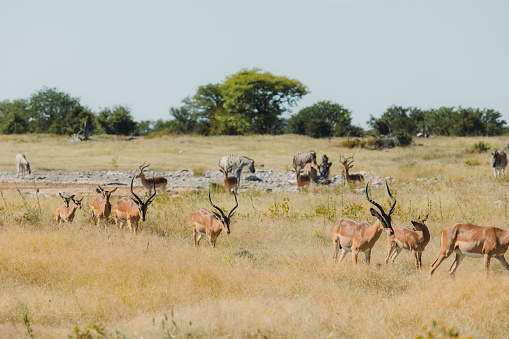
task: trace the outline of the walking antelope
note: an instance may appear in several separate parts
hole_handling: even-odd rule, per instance
[[[230,166],[225,170],[221,168],[220,171],[223,173],[224,177],[223,182],[223,186],[225,190],[226,194],[228,192],[233,192],[237,193],[238,185],[238,181],[236,176],[229,177],[228,174],[232,167]],[[236,170],[239,171],[239,168]]]
[[[296,153],[293,158],[293,166],[299,168],[299,167],[303,167],[308,163],[312,163],[316,165],[316,152],[311,150],[312,151],[310,151],[306,153]]]
[[[92,216],[98,227],[100,228],[101,224],[101,221],[104,221],[105,228],[111,213],[111,205],[109,200],[112,193],[116,191],[117,187],[112,190],[105,190],[98,184],[99,189],[97,190],[101,195],[94,198],[90,203],[90,208],[92,212]]]
[[[236,204],[226,216],[221,209],[213,204],[211,200],[210,191],[209,192],[209,201],[211,206],[216,209],[219,213],[215,211],[211,212],[202,208],[196,210],[191,214],[190,219],[193,230],[194,247],[199,247],[199,241],[203,236],[207,236],[211,247],[215,248],[216,241],[222,230],[224,229],[227,234],[230,234],[230,225],[231,219],[235,213],[234,210],[238,207],[238,203],[235,192],[234,194]]]
[[[66,224],[72,222],[75,216],[75,213],[78,208],[81,209],[82,207],[81,203],[83,199],[83,198],[76,200],[74,199],[74,195],[73,195],[69,198],[74,202],[74,206],[70,208],[64,206],[60,206],[56,208],[55,213],[56,221],[60,224],[63,220]]]
[[[154,179],[152,182],[154,186],[154,193],[144,202],[134,193],[133,188],[133,182],[135,178],[134,175],[131,181],[131,192],[134,197],[124,197],[116,201],[113,205],[111,211],[112,211],[117,228],[122,229],[121,221],[125,220],[127,223],[131,233],[134,231],[134,234],[137,234],[138,224],[140,219],[145,222],[147,210],[148,207],[152,202],[153,197],[156,195],[155,183]]]
[[[357,265],[357,257],[359,252],[365,252],[365,261],[369,266],[371,251],[373,247],[383,231],[387,232],[390,237],[395,233],[391,224],[391,215],[396,204],[396,199],[391,195],[387,182],[387,191],[393,203],[387,215],[382,207],[377,203],[369,198],[368,187],[369,181],[366,186],[366,199],[379,209],[380,213],[373,208],[370,209],[371,215],[378,219],[374,224],[370,226],[365,223],[355,221],[347,219],[342,219],[332,226],[331,230],[334,253],[333,260],[336,260],[338,256],[338,250],[342,248],[342,252],[339,261],[343,259],[347,252],[352,252],[352,262]]]
[[[240,185],[241,173],[244,166],[247,166],[251,173],[255,173],[254,160],[247,157],[230,154],[231,155],[224,156],[220,159],[219,163],[219,167],[225,170],[230,167],[232,168],[232,171],[235,171],[235,176],[237,179],[238,186]]]
[[[392,264],[403,248],[404,249],[412,252],[415,261],[416,269],[422,269],[422,253],[425,249],[430,239],[430,234],[425,222],[429,216],[427,215],[422,218],[419,217],[417,221],[411,221],[413,227],[413,231],[405,227],[399,226],[393,226],[394,234],[395,235],[387,237],[388,241],[388,251],[386,259],[387,264],[391,258]],[[415,232],[422,232],[421,236]]]
[[[26,172],[28,172],[28,174],[31,174],[30,164],[27,160],[25,155],[20,153],[18,154],[17,154],[15,158],[15,162],[17,167],[17,176],[18,178],[21,172],[22,178],[24,178]]]
[[[302,171],[302,167],[298,168],[297,168],[294,166],[293,165],[294,171],[296,174],[297,188],[298,190],[302,190],[304,187],[305,186],[310,185],[311,180],[308,174],[303,174]]]
[[[493,168],[495,177],[498,177],[502,174],[503,175],[505,171],[505,167],[507,166],[507,156],[505,152],[501,151],[495,151],[495,153],[490,153],[492,154],[491,163],[490,161],[492,168]]]
[[[484,257],[484,268],[486,276],[489,274],[490,261],[493,256],[502,264],[505,269],[509,270],[509,266],[504,256],[509,246],[509,231],[494,227],[486,227],[463,223],[459,223],[450,226],[442,230],[439,256],[430,268],[429,279],[440,264],[454,252],[456,255],[454,261],[449,269],[450,275],[453,275],[455,271],[461,263],[465,256],[476,258]]]
[[[360,174],[350,174],[349,171],[353,166],[352,164],[354,161],[353,156],[345,159],[344,157],[340,156],[340,160],[338,161],[342,164],[341,170],[344,176],[345,180],[345,185],[348,183],[360,182],[364,181],[364,177]]]
[[[145,165],[145,161],[139,168],[139,170],[136,176],[136,178],[140,178],[141,180],[142,185],[147,189],[148,193],[148,195],[151,195],[152,187],[155,187],[154,192],[156,187],[160,189],[161,193],[164,193],[166,189],[167,183],[167,179],[163,177],[158,177],[146,178],[143,172],[143,170],[149,166],[150,164]]]

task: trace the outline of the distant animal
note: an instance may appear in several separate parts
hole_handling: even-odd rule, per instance
[[[111,205],[109,200],[112,193],[116,191],[117,187],[112,190],[105,190],[98,184],[98,193],[101,193],[101,196],[96,196],[90,203],[90,208],[92,213],[92,217],[97,224],[97,227],[101,228],[101,221],[104,221],[105,228],[111,213]]]
[[[235,192],[234,195],[236,204],[226,216],[221,209],[213,204],[211,200],[210,191],[209,192],[209,201],[211,206],[217,210],[211,212],[205,209],[201,208],[198,209],[193,212],[190,217],[190,221],[193,229],[193,238],[195,247],[199,247],[199,241],[203,236],[207,236],[210,244],[212,248],[215,248],[216,241],[222,230],[224,230],[229,236],[230,232],[230,227],[231,219],[235,213],[234,211],[238,207],[238,203]]]
[[[345,185],[347,184],[364,181],[364,177],[360,174],[350,174],[349,171],[353,166],[352,164],[354,161],[354,156],[346,158],[346,159],[340,155],[340,157],[339,161],[341,165],[341,170],[344,176],[345,180]]]
[[[329,162],[329,160],[326,154],[324,154],[322,158],[322,162],[320,166],[320,181],[326,181],[329,179],[330,171],[330,167],[332,166],[332,162]]]
[[[166,189],[167,183],[167,179],[163,177],[158,177],[146,178],[143,172],[143,170],[147,168],[150,164],[145,165],[145,161],[139,168],[139,170],[137,174],[136,173],[136,178],[140,178],[141,180],[142,185],[147,189],[147,194],[151,196],[151,191],[153,187],[158,188],[160,189],[161,193],[164,193]]]
[[[131,233],[137,234],[139,220],[145,221],[148,206],[152,203],[153,199],[156,194],[155,181],[152,180],[154,193],[144,202],[133,192],[133,182],[136,176],[133,176],[131,183],[131,192],[134,197],[125,197],[121,198],[114,203],[111,210],[112,211],[117,228],[122,229],[122,221],[126,221]]]
[[[293,158],[293,166],[297,168],[303,167],[308,163],[312,163],[316,165],[316,152],[312,150],[306,153],[296,153]]]
[[[17,167],[17,176],[18,178],[21,172],[22,178],[24,178],[26,172],[28,172],[28,174],[31,174],[30,164],[27,160],[25,155],[20,153],[18,154],[17,154],[15,158],[15,162]]]
[[[69,198],[73,201],[75,205],[71,208],[63,206],[59,206],[55,211],[56,221],[60,224],[63,220],[66,224],[72,222],[75,216],[75,213],[78,208],[81,209],[82,207],[81,203],[83,199],[83,198],[76,200],[74,199],[74,195],[73,195]]]
[[[413,227],[413,231],[405,227],[399,226],[393,226],[394,235],[387,237],[388,243],[388,251],[386,259],[386,264],[391,260],[392,264],[403,249],[411,251],[415,261],[416,269],[422,269],[422,254],[430,240],[430,234],[425,222],[429,216],[427,215],[422,218],[419,217],[417,221],[411,221]],[[415,232],[423,232],[420,235]]]
[[[308,174],[303,174],[302,172],[303,168],[302,167],[296,168],[298,167],[293,166],[294,171],[296,175],[296,179],[297,187],[298,190],[302,190],[305,186],[310,185],[311,181],[311,180]]]
[[[320,166],[316,165],[312,163],[308,163],[304,166],[303,170],[309,177],[313,183],[318,183],[320,174]]]
[[[491,167],[493,168],[495,177],[496,177],[500,176],[500,172],[502,172],[502,176],[503,175],[505,171],[505,167],[507,166],[507,156],[505,152],[501,151],[495,151],[495,153],[491,153],[492,156],[491,161]]]
[[[219,162],[219,167],[225,170],[231,167],[231,171],[235,172],[235,176],[237,179],[237,186],[240,186],[241,178],[241,174],[243,167],[247,166],[251,173],[255,173],[254,160],[247,157],[231,154],[222,157]]]
[[[225,170],[221,168],[220,170],[223,174],[224,175],[223,186],[225,190],[225,192],[232,192],[232,190],[235,194],[237,193],[238,185],[238,181],[236,176],[229,177],[228,174],[230,170],[231,172],[232,167],[230,166]],[[237,171],[241,170],[240,166],[238,169],[237,167]]]
[[[506,230],[494,227],[487,227],[479,226],[467,223],[458,223],[450,226],[442,230],[439,255],[437,259],[431,266],[429,276],[429,280],[440,264],[454,252],[456,255],[455,259],[449,270],[449,275],[454,275],[455,271],[461,263],[465,256],[476,258],[484,258],[484,268],[486,276],[489,274],[489,269],[491,258],[496,258],[506,270],[509,270],[509,266],[504,256],[509,246],[509,230]]]
[[[368,191],[369,181],[366,186],[366,198],[370,203],[374,205],[379,209],[380,213],[373,208],[370,209],[371,215],[379,219],[371,226],[362,222],[358,222],[348,219],[342,219],[332,226],[331,231],[334,252],[333,259],[335,262],[338,257],[338,251],[342,248],[342,252],[339,261],[343,259],[347,252],[352,252],[352,262],[357,265],[358,252],[364,252],[365,256],[365,261],[369,266],[371,251],[373,247],[383,231],[384,231],[391,237],[394,233],[391,222],[391,216],[394,210],[396,203],[396,199],[391,195],[387,182],[387,191],[393,203],[387,214],[380,205],[374,201],[370,199]]]

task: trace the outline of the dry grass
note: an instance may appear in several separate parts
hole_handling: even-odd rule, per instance
[[[108,230],[99,230],[91,223],[87,196],[72,225],[57,226],[52,212],[62,202],[58,197],[34,199],[13,189],[3,191],[0,200],[0,330],[2,337],[28,337],[28,327],[37,338],[64,337],[103,330],[107,337],[254,337],[412,337],[433,335],[439,337],[458,331],[461,336],[484,337],[506,337],[509,330],[509,288],[507,272],[494,260],[490,279],[484,279],[482,260],[465,259],[452,280],[446,272],[452,258],[440,266],[431,281],[427,280],[427,269],[438,255],[440,230],[454,222],[463,221],[508,228],[509,218],[507,181],[493,179],[487,154],[467,154],[465,149],[479,140],[463,138],[421,140],[422,146],[384,151],[355,150],[355,170],[368,170],[372,175],[395,178],[391,188],[398,201],[393,220],[395,224],[410,226],[410,220],[429,212],[428,224],[432,238],[423,256],[424,272],[416,272],[410,255],[404,252],[393,265],[385,266],[386,236],[382,235],[372,254],[370,268],[361,261],[357,267],[352,266],[350,256],[338,265],[332,262],[331,224],[342,217],[371,222],[368,202],[351,187],[325,187],[306,193],[272,193],[250,192],[240,195],[238,213],[233,219],[231,235],[221,234],[213,251],[204,238],[199,249],[194,248],[188,217],[195,208],[208,206],[207,192],[189,193],[180,198],[160,197],[150,206],[147,221],[137,237],[109,226]],[[339,154],[353,152],[339,147],[340,140],[316,140],[295,136],[275,137],[255,136],[226,138],[179,137],[144,140],[121,144],[106,140],[80,144],[68,144],[65,139],[42,137],[33,142],[2,138],[5,151],[0,154],[0,170],[14,170],[11,161],[18,150],[25,151],[35,167],[89,170],[112,169],[107,160],[117,155],[119,168],[134,168],[147,159],[158,171],[192,167],[216,169],[220,154],[243,153],[270,168],[284,170],[295,152],[314,149],[320,154],[327,153],[336,167]],[[373,189],[372,197],[387,207],[389,203],[384,188]],[[217,205],[229,209],[233,204],[231,195],[216,195]],[[484,138],[491,145],[505,145],[501,138]],[[76,159],[87,159],[83,162],[65,158],[63,150]],[[479,165],[465,164],[466,160],[477,161]],[[141,152],[130,159],[129,152]],[[439,323],[434,328],[429,325],[435,320]],[[201,160],[190,161],[194,155]]]

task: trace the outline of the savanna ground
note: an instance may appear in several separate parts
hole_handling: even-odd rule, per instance
[[[284,172],[290,170],[292,155],[298,151],[316,150],[320,159],[325,152],[333,162],[332,175],[339,174],[338,154],[355,155],[354,171],[368,171],[371,176],[391,177],[390,187],[397,202],[392,225],[411,226],[410,221],[428,213],[431,240],[423,256],[423,272],[416,272],[410,253],[404,251],[392,266],[384,264],[387,247],[385,232],[374,247],[369,268],[360,254],[358,265],[354,268],[348,255],[340,265],[332,262],[331,225],[342,217],[373,223],[364,194],[354,192],[363,185],[312,187],[301,193],[291,192],[279,193],[249,190],[239,194],[239,205],[229,235],[220,234],[215,251],[204,238],[198,249],[193,246],[189,214],[198,207],[209,208],[207,190],[185,192],[179,197],[159,195],[149,208],[147,220],[136,237],[125,230],[118,231],[113,224],[100,230],[92,224],[88,204],[96,193],[85,194],[83,210],[79,210],[73,224],[60,226],[55,223],[53,211],[63,202],[57,197],[41,198],[27,194],[14,183],[2,185],[0,200],[0,336],[5,337],[100,337],[156,338],[171,337],[388,337],[409,338],[421,336],[506,337],[509,332],[509,275],[496,260],[492,261],[490,278],[483,277],[483,260],[466,258],[452,279],[446,272],[454,259],[449,258],[440,266],[430,282],[427,278],[429,267],[438,255],[440,230],[455,222],[468,222],[507,229],[509,220],[507,191],[509,176],[496,180],[489,165],[490,154],[466,152],[479,140],[499,149],[507,144],[507,138],[450,138],[416,139],[416,145],[407,148],[378,151],[359,149],[352,150],[339,146],[344,139],[318,140],[293,136],[211,137],[165,137],[118,143],[106,138],[84,143],[68,143],[66,138],[42,136],[4,136],[0,141],[0,171],[14,171],[14,155],[21,151],[26,154],[34,170],[82,170],[135,169],[144,161],[150,161],[151,169],[171,171],[187,167],[199,175],[209,169],[216,170],[219,156],[232,153],[249,156],[264,168]],[[373,186],[371,197],[387,208],[390,204],[384,186]],[[233,196],[215,192],[214,202],[228,211],[234,205]]]

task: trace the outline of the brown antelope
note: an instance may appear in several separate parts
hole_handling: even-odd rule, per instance
[[[228,174],[231,169],[232,169],[232,165],[226,169],[226,170],[222,168],[220,170],[223,174],[224,175],[223,186],[225,190],[225,192],[232,192],[232,190],[235,194],[237,193],[238,185],[238,180],[236,176],[229,177]]]
[[[304,166],[303,170],[309,177],[314,183],[318,183],[318,180],[320,172],[320,166],[312,163],[308,163]]]
[[[222,230],[224,229],[227,234],[230,234],[230,225],[231,219],[235,213],[234,211],[238,206],[238,204],[235,192],[233,193],[234,195],[236,204],[226,216],[221,209],[212,203],[209,190],[209,201],[212,207],[216,209],[219,213],[215,211],[211,212],[202,208],[196,210],[191,214],[190,219],[193,230],[194,247],[198,247],[200,239],[204,236],[207,236],[211,247],[215,248],[216,241]]]
[[[145,165],[145,161],[139,168],[139,170],[136,176],[136,178],[140,178],[141,180],[142,185],[146,188],[148,192],[147,195],[151,195],[151,191],[153,186],[160,189],[161,193],[164,193],[166,189],[167,183],[167,179],[163,177],[158,177],[146,178],[143,172],[143,170],[149,166],[150,164]],[[155,192],[155,187],[154,190]]]
[[[129,226],[130,232],[133,232],[133,225],[134,227],[134,234],[137,234],[138,224],[140,219],[145,222],[147,210],[148,207],[152,202],[153,197],[156,195],[155,182],[156,181],[152,181],[153,185],[154,193],[144,202],[134,193],[133,188],[133,182],[135,177],[133,176],[131,183],[131,192],[134,198],[130,197],[124,197],[118,200],[114,203],[112,207],[112,211],[117,228],[122,229],[121,221],[125,220]]]
[[[388,251],[386,259],[387,264],[391,258],[392,264],[403,248],[404,249],[412,252],[415,261],[416,269],[422,269],[422,253],[425,249],[430,239],[430,234],[425,222],[429,216],[427,215],[422,218],[419,217],[417,221],[411,221],[413,227],[413,231],[405,227],[399,226],[393,226],[394,234],[395,235],[387,237],[388,241]],[[422,232],[421,236],[415,232]]]
[[[341,247],[342,251],[339,261],[343,259],[347,252],[352,252],[352,259],[354,264],[357,264],[357,257],[359,252],[365,252],[365,261],[369,266],[371,251],[373,247],[383,231],[387,232],[390,237],[395,233],[391,224],[391,215],[396,204],[396,199],[391,195],[387,182],[386,185],[389,196],[393,202],[388,214],[386,214],[381,206],[377,203],[369,198],[368,189],[369,181],[366,186],[366,198],[369,202],[377,207],[381,213],[372,208],[370,209],[371,215],[378,219],[373,225],[369,226],[368,224],[347,219],[342,219],[332,226],[331,231],[332,236],[334,253],[333,259],[335,262],[338,256],[338,251]]]
[[[302,171],[302,167],[297,168],[294,166],[293,166],[295,174],[296,172],[297,188],[298,190],[302,190],[304,187],[305,186],[310,185],[311,180],[308,174],[303,174]]]
[[[76,200],[74,199],[74,195],[72,195],[69,199],[73,201],[75,205],[71,208],[63,206],[59,206],[55,211],[56,221],[60,224],[63,220],[66,224],[72,222],[75,216],[75,213],[78,208],[81,209],[82,207],[81,203],[83,199],[83,198]]]
[[[59,196],[64,200],[64,204],[66,208],[69,208],[69,204],[71,199],[71,196],[67,197],[63,196],[59,191]]]
[[[450,275],[454,275],[455,271],[461,263],[465,256],[476,258],[484,257],[484,268],[486,276],[489,274],[490,261],[493,256],[502,264],[505,269],[509,270],[509,266],[504,256],[509,246],[509,231],[494,227],[484,227],[471,224],[462,223],[453,225],[442,230],[439,256],[430,268],[429,279],[440,264],[454,252],[456,254],[455,259],[449,270]]]
[[[98,227],[100,228],[102,219],[104,223],[105,228],[111,213],[111,205],[109,200],[112,193],[116,191],[117,187],[112,190],[104,190],[99,184],[97,192],[103,194],[94,198],[90,203],[90,208],[92,212],[92,216]]]
[[[345,184],[350,183],[360,182],[364,181],[364,177],[360,174],[350,174],[349,171],[353,166],[352,164],[354,161],[353,156],[345,159],[344,157],[340,156],[340,160],[339,161],[341,164],[341,170],[345,179]]]

